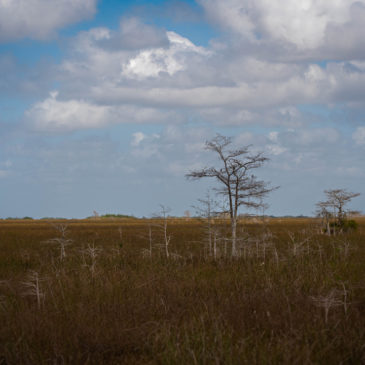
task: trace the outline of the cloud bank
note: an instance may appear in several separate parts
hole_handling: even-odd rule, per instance
[[[58,91],[58,99],[48,97],[32,106],[24,116],[37,129],[54,129],[60,132],[88,128],[94,128],[116,123],[148,122],[148,114],[139,111],[151,111],[150,120],[155,123],[157,117],[161,117],[160,123],[198,120],[216,125],[262,125],[295,127],[317,117],[301,111],[301,105],[320,106],[327,109],[329,114],[338,104],[345,110],[352,110],[358,114],[362,108],[365,95],[365,63],[361,58],[327,61],[323,63],[313,60],[274,59],[265,56],[273,46],[260,39],[251,39],[252,44],[261,42],[259,53],[256,45],[244,52],[238,49],[238,43],[234,41],[225,43],[218,39],[206,47],[197,46],[190,40],[175,32],[143,24],[136,18],[122,18],[119,29],[95,28],[79,33],[70,45],[68,55],[55,70],[55,77],[62,86]],[[352,6],[338,0],[331,11],[326,12],[325,2],[320,6],[305,2],[294,9],[311,21],[324,21],[326,32],[331,23],[346,26],[347,13],[351,15]],[[209,14],[223,6],[229,13],[235,9],[235,17],[246,18],[252,13],[233,0],[231,9],[226,3],[205,0],[203,4]],[[309,32],[305,41],[299,39],[285,40],[285,42],[295,44],[299,52],[312,54],[314,49],[325,45],[313,43],[316,37]],[[275,15],[277,10],[273,4],[260,8],[255,1],[250,9],[263,10],[268,17]],[[275,42],[284,37],[272,31],[269,40]],[[318,14],[326,14],[323,20]],[[283,19],[290,15],[282,13]],[[288,34],[295,35],[289,29]],[[168,115],[174,118],[168,121]]]

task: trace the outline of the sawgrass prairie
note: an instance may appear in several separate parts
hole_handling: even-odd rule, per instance
[[[213,222],[211,238],[205,221],[197,219],[169,218],[165,221],[158,219],[19,220],[0,220],[0,364],[295,364],[357,364],[365,362],[365,218],[356,218],[359,226],[356,231],[333,237],[324,235],[316,219],[277,218],[263,221],[259,218],[240,220],[239,231],[240,256],[231,259],[228,222],[221,220]],[[166,254],[166,236],[168,240],[168,258]]]

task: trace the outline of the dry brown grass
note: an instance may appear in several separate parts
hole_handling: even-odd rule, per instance
[[[251,222],[240,229],[242,240],[241,257],[233,260],[224,254],[228,241],[219,240],[219,258],[215,260],[207,255],[202,222],[192,219],[170,219],[168,229],[172,237],[170,245],[171,258],[167,260],[160,246],[163,242],[158,220],[105,219],[77,221],[0,221],[0,364],[276,364],[333,364],[356,364],[365,362],[365,219],[358,219],[360,226],[358,231],[345,236],[329,237],[319,234],[314,219],[271,219],[266,226]],[[66,257],[61,260],[57,246],[49,243],[50,239],[59,237],[56,224],[67,224],[71,244],[66,247]],[[228,230],[223,220],[217,223],[221,240]],[[149,248],[149,225],[152,230],[152,255],[145,253]]]

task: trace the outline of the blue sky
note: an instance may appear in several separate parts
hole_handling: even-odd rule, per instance
[[[325,189],[344,188],[362,194],[352,202],[351,208],[364,211],[365,149],[365,40],[362,33],[365,16],[365,0],[312,1],[304,0],[178,0],[174,1],[58,0],[0,0],[0,217],[86,217],[94,213],[117,213],[149,216],[159,210],[160,203],[170,207],[174,215],[181,215],[198,201],[214,182],[187,182],[184,176],[191,169],[217,163],[216,158],[204,150],[204,142],[219,133],[232,136],[236,146],[252,145],[252,151],[263,151],[271,159],[256,175],[281,187],[269,197],[269,214],[280,215],[312,214]]]

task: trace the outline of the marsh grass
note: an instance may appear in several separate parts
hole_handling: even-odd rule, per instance
[[[54,227],[45,221],[0,221],[0,364],[253,364],[357,364],[365,362],[365,245],[364,222],[360,222],[359,231],[344,236],[330,237],[316,233],[315,221],[309,220],[271,220],[265,229],[259,224],[248,224],[242,227],[240,257],[233,259],[224,255],[227,240],[218,240],[216,256],[207,254],[202,223],[194,220],[169,220],[170,248],[177,258],[168,257],[158,246],[164,244],[164,235],[158,227],[160,220],[122,220],[115,221],[68,221],[68,237],[73,243],[67,247],[67,256],[61,257],[59,247],[44,243],[55,236]],[[216,223],[222,236],[226,235],[225,221]],[[153,255],[142,255],[143,250],[152,250]]]

